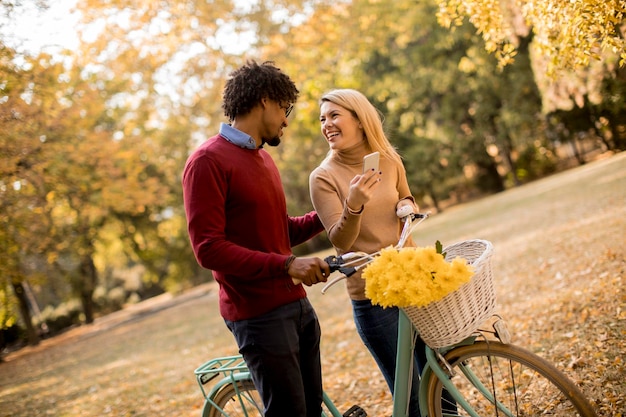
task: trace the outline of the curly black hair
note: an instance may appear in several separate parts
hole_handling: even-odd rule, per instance
[[[236,116],[248,114],[264,97],[279,103],[295,103],[299,94],[294,82],[269,60],[258,65],[255,61],[247,61],[246,64],[232,72],[225,85],[222,106],[226,117],[232,122]]]

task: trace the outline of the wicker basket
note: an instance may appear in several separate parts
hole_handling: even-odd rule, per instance
[[[461,257],[467,260],[474,268],[474,274],[471,280],[443,298],[424,307],[408,307],[403,309],[418,330],[425,343],[432,348],[439,348],[452,345],[461,341],[473,334],[483,322],[492,316],[495,308],[495,295],[490,260],[493,249],[492,245],[489,241],[476,239],[459,242],[442,249],[446,256],[446,260],[450,261],[457,257]]]

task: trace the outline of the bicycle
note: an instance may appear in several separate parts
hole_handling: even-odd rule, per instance
[[[466,329],[462,329],[456,334],[439,334],[441,329],[431,329],[419,322],[423,310],[400,309],[396,371],[393,400],[393,417],[407,417],[415,342],[418,335],[426,342],[427,363],[420,376],[418,383],[420,410],[423,417],[485,416],[534,416],[538,415],[596,417],[595,410],[575,383],[548,361],[533,353],[510,343],[510,336],[503,320],[493,312],[495,297],[491,296],[487,306],[480,306],[481,311],[473,313],[479,325]],[[263,404],[241,355],[213,358],[193,371],[205,400],[202,417],[263,416]],[[339,271],[341,275],[328,282],[322,292],[369,263],[377,254],[351,253],[340,256],[330,256],[325,259],[333,271]],[[368,414],[357,404],[342,414],[324,391],[322,417],[364,417]],[[451,245],[443,249],[446,258],[457,255],[466,258],[470,263],[477,262],[477,255],[468,252],[462,245],[469,242],[485,251],[492,244],[482,240],[473,240]],[[406,240],[417,225],[427,218],[429,214],[399,213],[406,221],[397,248],[403,247]],[[442,397],[445,389],[455,401],[451,408]],[[205,385],[221,376],[208,390]],[[448,409],[457,409],[452,414]],[[421,335],[416,327],[421,327]],[[488,318],[494,318],[490,324]]]

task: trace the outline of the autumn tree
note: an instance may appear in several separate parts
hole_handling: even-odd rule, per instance
[[[141,79],[141,72],[128,73],[128,78],[114,76],[114,68],[106,69],[95,61],[81,61],[80,56],[65,56],[66,60],[53,59],[49,56],[21,57],[22,67],[15,65],[15,57],[7,54],[3,74],[4,85],[2,151],[8,158],[3,158],[2,190],[9,198],[3,198],[2,220],[6,220],[3,235],[8,254],[13,254],[12,248],[22,248],[4,265],[13,266],[11,273],[1,274],[18,283],[26,279],[25,260],[33,258],[43,259],[54,273],[64,276],[76,296],[81,300],[86,321],[91,322],[94,318],[93,294],[98,283],[98,273],[94,260],[98,245],[106,244],[102,234],[116,222],[125,225],[122,237],[131,236],[130,241],[142,243],[134,246],[139,256],[153,272],[152,266],[167,263],[167,255],[176,253],[149,234],[157,232],[165,240],[175,236],[167,227],[167,209],[175,198],[168,186],[178,183],[178,176],[171,172],[174,153],[163,148],[151,146],[144,135],[155,112],[147,112],[135,103],[131,96],[134,86],[126,81]],[[166,265],[160,267],[159,275],[167,275],[173,270]],[[178,268],[179,275],[189,276],[184,268]],[[172,135],[181,123],[176,123],[175,129],[166,129]],[[150,251],[150,247],[159,248],[160,254]],[[187,142],[189,135],[184,134],[182,142]],[[184,152],[178,152],[179,160],[184,157]],[[132,124],[130,115],[138,115]],[[26,316],[24,320],[27,325],[32,321]],[[127,255],[133,255],[132,246]]]
[[[624,37],[626,18],[626,0],[605,0],[600,2],[593,0],[552,2],[511,0],[503,1],[481,0],[444,0],[440,2],[438,15],[440,23],[447,27],[458,26],[465,16],[477,29],[485,41],[487,51],[495,53],[501,66],[512,62],[521,36],[525,38],[530,30],[533,34],[533,47],[545,60],[547,72],[553,75],[564,70],[573,70],[588,67],[591,60],[603,60],[613,55],[619,56],[620,66],[626,65],[626,41]]]
[[[17,53],[14,49],[5,44],[4,39],[7,34],[0,34],[0,210],[0,300],[0,329],[4,329],[15,323],[18,318],[14,315],[19,312],[23,324],[26,328],[27,339],[30,344],[38,344],[39,336],[31,321],[31,307],[24,289],[31,283],[37,283],[37,277],[28,275],[29,256],[45,242],[47,223],[41,209],[45,196],[41,187],[40,168],[33,166],[33,155],[39,153],[40,148],[36,134],[36,123],[31,122],[31,118],[39,113],[29,105],[30,91],[33,81],[31,71],[16,64]],[[7,22],[21,6],[20,2],[0,0],[0,19]],[[40,7],[45,7],[45,0],[35,4]]]
[[[526,52],[516,65],[504,72],[496,71],[496,60],[485,52],[482,41],[467,24],[451,34],[436,22],[436,3],[399,1],[392,4],[378,2],[354,1],[333,8],[332,13],[323,8],[316,9],[307,20],[293,30],[293,36],[270,43],[264,50],[287,55],[286,63],[307,88],[296,113],[298,133],[289,132],[298,143],[299,149],[285,149],[280,152],[291,154],[284,169],[294,173],[291,179],[301,176],[294,170],[305,169],[307,173],[320,162],[329,148],[319,133],[317,100],[325,90],[340,87],[352,87],[362,90],[382,112],[390,138],[403,154],[414,191],[419,197],[426,196],[435,206],[453,191],[462,195],[468,190],[465,166],[474,167],[472,182],[490,192],[504,189],[505,174],[511,183],[516,183],[518,171],[514,159],[515,152],[533,145],[533,131],[540,108],[540,98]],[[318,141],[308,141],[309,136],[318,137]]]
[[[174,2],[166,4],[149,1],[119,1],[108,3],[84,0],[76,3],[83,16],[81,33],[82,43],[76,62],[102,81],[115,80],[126,87],[107,104],[107,112],[113,112],[117,125],[112,132],[131,167],[133,158],[141,161],[131,177],[141,177],[159,184],[161,190],[155,194],[150,188],[142,189],[139,181],[137,200],[142,202],[141,211],[127,210],[123,207],[114,208],[111,214],[120,222],[114,227],[124,244],[124,255],[145,267],[144,282],[174,289],[188,282],[198,282],[210,276],[197,266],[189,245],[182,203],[180,176],[189,151],[213,134],[222,120],[221,91],[226,74],[242,61],[234,52],[239,47],[226,41],[229,33],[252,31],[254,42],[257,38],[255,26],[271,11],[249,9],[229,1],[208,3],[192,1]],[[121,187],[116,193],[127,193],[129,188]],[[90,35],[95,28],[99,28],[96,36]],[[116,103],[129,104],[118,107]]]

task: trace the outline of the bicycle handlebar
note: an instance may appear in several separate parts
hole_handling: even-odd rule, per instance
[[[332,255],[323,259],[329,265],[331,273],[338,271],[342,274],[328,282],[321,290],[323,294],[332,286],[338,282],[352,275],[372,261],[374,257],[380,253],[380,251],[370,254],[362,252],[351,252],[338,256]],[[402,248],[415,227],[428,217],[431,213],[416,213],[408,212],[407,206],[403,206],[396,213],[404,222],[404,226],[399,240],[395,248]],[[294,285],[302,284],[301,280],[292,277]]]
[[[338,256],[329,256],[323,259],[330,267],[331,273],[338,270],[341,274],[328,282],[320,291],[324,294],[332,286],[338,282],[349,277],[371,262],[381,251],[370,254],[362,252],[351,252]],[[396,248],[402,248],[415,227],[428,217],[431,213],[407,213],[403,206],[396,214],[404,220],[404,226]]]

